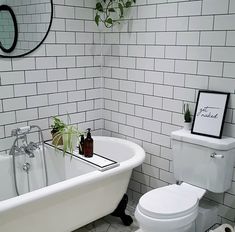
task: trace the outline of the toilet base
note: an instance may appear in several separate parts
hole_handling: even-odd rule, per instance
[[[206,231],[212,226],[217,223],[218,207],[219,206],[215,203],[207,200],[202,199],[199,204],[199,211],[198,215],[196,219],[196,227],[195,231],[197,232]]]

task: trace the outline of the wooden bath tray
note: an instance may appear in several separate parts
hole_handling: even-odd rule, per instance
[[[66,153],[75,157],[95,167],[100,171],[105,171],[118,166],[120,165],[119,163],[115,161],[105,157],[99,154],[95,153],[93,153],[93,156],[88,158],[89,157],[84,157],[84,156],[79,154],[78,149],[76,149],[73,153],[67,152]],[[50,146],[60,150],[63,151],[63,149],[58,147],[56,147],[52,144],[52,140],[47,140],[49,141],[45,141],[44,143]]]

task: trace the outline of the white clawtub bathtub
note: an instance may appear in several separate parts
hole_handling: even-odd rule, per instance
[[[26,162],[31,162],[35,167],[30,178],[31,188],[36,190],[17,196],[16,195],[13,180],[12,161],[12,157],[8,156],[0,157],[0,168],[1,172],[0,177],[0,232],[11,232],[15,231],[24,232],[69,232],[97,219],[113,212],[126,191],[128,185],[132,170],[143,162],[145,155],[144,150],[137,144],[121,139],[108,137],[96,136],[94,139],[94,152],[110,159],[117,161],[120,165],[111,169],[101,172],[95,167],[76,158],[71,158],[67,155],[62,157],[62,152],[56,152],[53,147],[45,146],[49,186],[40,188],[42,180],[38,181],[39,172],[36,165],[32,162],[38,161],[35,153],[35,158],[27,158]]]

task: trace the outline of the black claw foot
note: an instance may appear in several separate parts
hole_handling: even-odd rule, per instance
[[[129,226],[132,224],[133,220],[131,216],[127,215],[126,215],[125,211],[128,201],[128,197],[125,193],[124,195],[117,207],[111,215],[116,217],[120,217],[124,225]]]
[[[128,215],[123,215],[125,216],[120,217],[122,221],[125,226],[130,226],[133,222],[133,221],[132,217]]]

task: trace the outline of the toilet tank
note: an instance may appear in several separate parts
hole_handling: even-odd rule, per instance
[[[217,193],[221,193],[227,191],[231,186],[233,175],[233,171],[235,163],[235,138],[225,137],[219,139],[203,136],[193,134],[192,135],[190,131],[182,129],[171,133],[172,141],[173,159],[174,175],[176,180],[185,182],[208,190]]]

